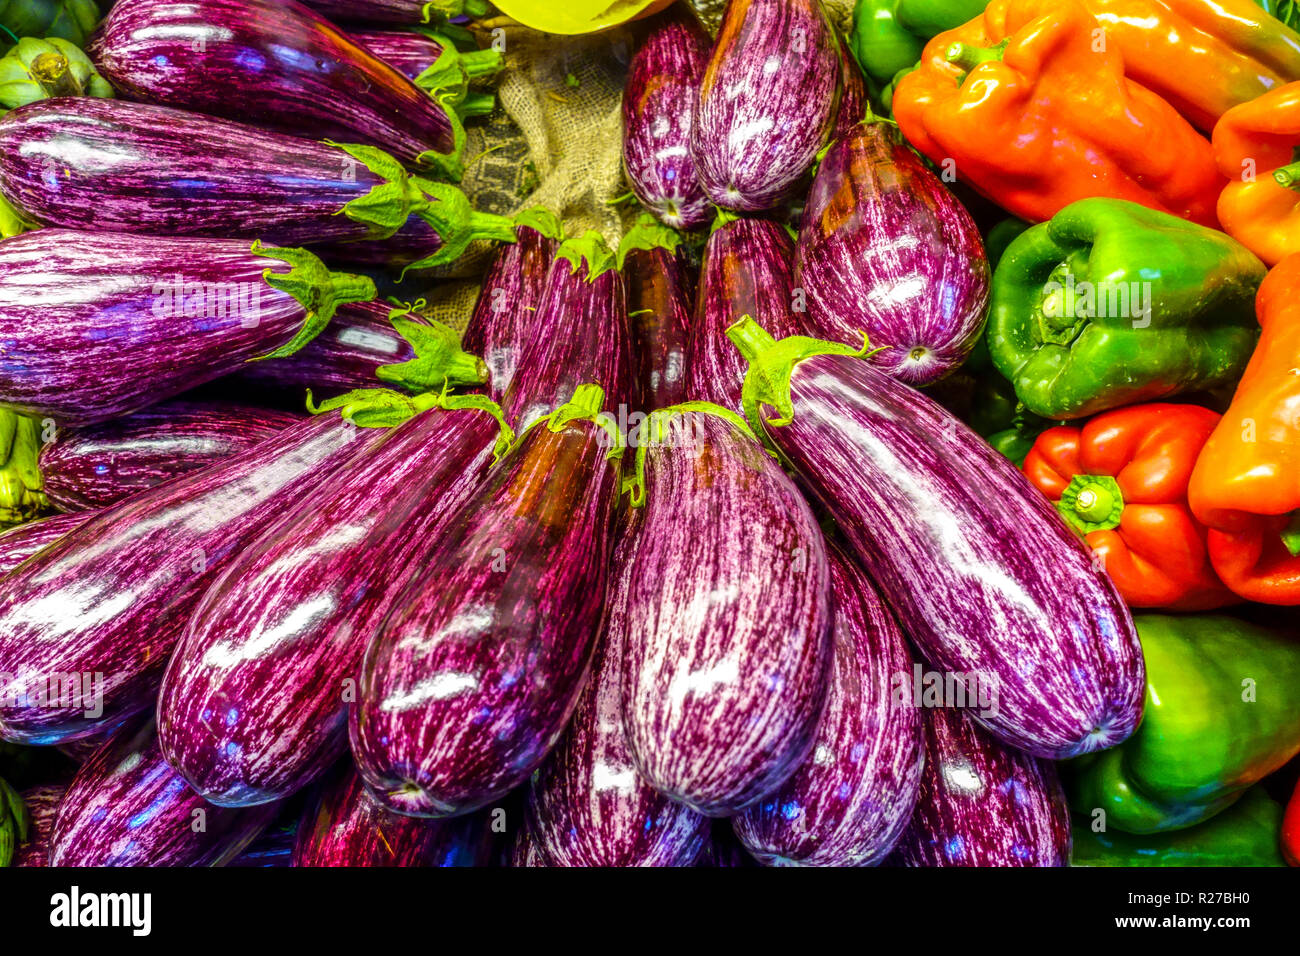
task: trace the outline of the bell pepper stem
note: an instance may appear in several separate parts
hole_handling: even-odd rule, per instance
[[[1115,479],[1109,476],[1075,475],[1055,506],[1067,523],[1084,535],[1096,531],[1113,529],[1119,525],[1124,506],[1121,489]]]
[[[1294,162],[1273,171],[1273,179],[1284,188],[1300,190],[1300,162]]]
[[[982,63],[1001,60],[1007,45],[1007,40],[992,47],[975,47],[959,41],[950,45],[945,52],[945,59],[964,71],[968,72]]]
[[[1300,557],[1300,510],[1292,514],[1290,522],[1281,532],[1282,543],[1293,557]]]

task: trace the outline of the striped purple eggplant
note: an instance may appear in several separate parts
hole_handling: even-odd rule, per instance
[[[526,828],[519,828],[511,848],[508,864],[511,867],[543,867],[547,865],[542,859],[535,842]]]
[[[366,654],[349,726],[352,750],[362,776],[383,804],[396,811],[423,816],[452,816],[476,810],[517,787],[540,765],[564,729],[586,679],[600,623],[620,475],[618,435],[599,413],[603,399],[599,386],[582,386],[571,401],[527,431],[494,468],[483,485],[443,526],[438,547],[394,606]]]
[[[922,767],[920,710],[895,692],[895,678],[911,674],[911,657],[903,635],[869,580],[842,549],[829,545],[830,579],[835,608],[835,648],[826,706],[811,755],[785,784],[731,821],[740,840],[760,861],[768,865],[863,866],[881,863],[905,829],[917,799]]]
[[[303,0],[307,5],[335,22],[358,22],[403,25],[438,23],[450,18],[463,16],[480,17],[487,15],[489,10],[484,0]]]
[[[690,146],[697,174],[707,197],[719,207],[745,212],[773,209],[797,192],[832,133],[837,119],[841,73],[839,41],[820,0],[729,0],[695,104]]]
[[[868,112],[869,102],[865,79],[859,66],[847,43],[841,38],[840,47],[842,88],[835,129],[831,139],[838,140],[863,121]]]
[[[870,360],[889,374],[913,386],[930,385],[964,363],[983,330],[987,313],[990,273],[980,233],[967,210],[898,135],[891,123],[871,121],[860,124],[836,142],[822,161],[807,202],[796,249],[795,286],[807,293],[808,323],[818,337],[858,345],[867,332],[873,346],[884,348]]]
[[[223,806],[253,805],[287,797],[315,779],[346,751],[346,715],[363,653],[402,587],[420,572],[429,551],[438,544],[437,527],[445,514],[458,508],[486,475],[497,447],[509,441],[485,399],[443,399],[449,407],[424,411],[387,432],[296,509],[290,510],[236,557],[198,603],[165,673],[158,703],[159,735],[165,757],[203,798]]]
[[[489,115],[496,106],[496,97],[490,93],[472,91],[469,84],[497,75],[504,66],[504,54],[496,49],[461,51],[450,40],[426,28],[421,30],[397,31],[354,32],[348,34],[350,39],[396,69],[420,88],[452,108],[463,118],[476,115]]]
[[[492,851],[491,835],[483,816],[476,814],[450,820],[433,820],[401,815],[384,807],[368,793],[356,771],[350,765],[327,781],[309,804],[298,829],[298,838],[293,850],[292,865],[298,867],[470,867],[487,865]]]
[[[164,668],[196,603],[228,563],[262,533],[269,521],[320,490],[342,464],[380,436],[330,415],[293,425],[239,455],[144,492],[98,514],[0,579],[0,672],[7,680],[0,688],[0,738],[19,743],[52,744],[92,735],[101,727],[152,706]]]
[[[130,98],[236,119],[255,118],[257,125],[307,137],[378,146],[405,164],[426,166],[458,182],[463,172],[464,132],[456,116],[391,66],[359,46],[319,14],[296,0],[117,0],[86,48],[102,75]]]
[[[748,366],[726,337],[726,329],[748,314],[779,337],[805,333],[793,291],[793,241],[785,228],[771,221],[722,216],[707,242],[698,288],[695,313],[686,353],[686,390],[690,400],[706,401],[739,411],[741,407],[741,390]]]
[[[56,515],[23,524],[6,530],[0,534],[0,576],[7,574],[35,554],[77,528],[95,514],[87,511],[77,513]]]
[[[249,449],[300,420],[301,416],[287,412],[233,404],[172,401],[149,407],[132,415],[80,429],[60,431],[41,449],[39,459],[44,491],[54,506],[66,512],[86,511],[107,507],[179,475],[193,472]]]
[[[60,803],[51,841],[51,865],[63,867],[221,866],[237,857],[278,814],[277,804],[238,810],[211,806],[191,790],[162,757],[152,719],[133,722],[93,754],[75,775]]]
[[[625,235],[619,249],[620,267],[626,289],[632,348],[633,400],[636,408],[644,413],[686,401],[686,352],[691,328],[698,277],[679,234],[645,216]]]
[[[337,145],[300,138],[168,107],[87,97],[38,101],[0,117],[0,194],[25,218],[45,225],[108,232],[257,239],[285,246],[331,243],[339,261],[348,261],[350,243],[358,240],[364,262],[368,248],[387,249],[421,267],[445,264],[460,256],[471,241],[482,239],[513,241],[513,226],[506,218],[474,211],[459,188],[408,174],[394,158],[371,146]]]
[[[616,414],[631,402],[632,375],[626,295],[622,277],[616,267],[616,257],[599,233],[591,231],[579,238],[566,240],[557,248],[536,313],[521,316],[515,372],[500,401],[509,422],[521,431],[569,398],[580,384],[595,383],[605,390],[607,406]]]
[[[632,528],[621,537],[611,571],[606,624],[589,680],[563,738],[530,782],[527,808],[528,829],[542,866],[690,866],[700,857],[710,836],[710,821],[693,810],[664,796],[639,777],[625,742],[621,693],[623,648],[626,635],[630,541],[638,533]]]
[[[175,238],[43,229],[0,242],[0,339],[5,345],[0,370],[0,403],[75,428],[127,414],[238,369],[250,359],[265,354],[291,354],[329,321],[338,305],[375,298],[375,287],[369,278],[326,271],[317,258],[301,249],[268,249],[240,240]]]
[[[462,336],[462,346],[468,353],[484,357],[489,373],[488,393],[493,401],[501,402],[513,379],[520,355],[536,330],[533,323],[548,283],[548,276],[556,251],[563,237],[563,228],[558,216],[541,207],[523,211],[516,218],[516,243],[500,248],[486,273],[476,305]]]
[[[691,150],[693,111],[710,51],[709,38],[692,13],[678,4],[655,19],[647,36],[631,62],[622,101],[624,170],[637,198],[665,224],[675,229],[690,230],[708,222],[709,204],[699,180]]]
[[[633,504],[641,506],[628,575],[623,699],[627,742],[640,775],[664,794],[708,816],[732,815],[777,789],[808,755],[823,707],[832,654],[832,616],[826,551],[821,529],[795,485],[736,415],[718,407],[693,403],[656,411],[641,425]]]
[[[890,862],[908,866],[1059,867],[1068,865],[1071,844],[1069,811],[1054,763],[1000,745],[960,711],[939,707],[924,711],[924,765],[918,802],[908,828],[899,840]]]
[[[1113,746],[1130,735],[1141,718],[1145,687],[1143,658],[1131,616],[1111,581],[1087,548],[1010,461],[933,400],[871,366],[848,346],[808,339],[775,342],[752,321],[739,324],[731,333],[754,367],[746,385],[746,412],[844,531],[856,556],[898,616],[905,633],[933,668],[979,694],[978,718],[1002,743],[1057,760]]]
[[[29,827],[27,839],[17,846],[12,863],[12,867],[48,867],[50,863],[50,842],[59,805],[67,788],[62,785],[40,785],[23,791],[20,796],[29,813]]]

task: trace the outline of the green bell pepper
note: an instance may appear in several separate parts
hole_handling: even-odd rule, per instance
[[[1269,796],[1263,787],[1257,786],[1247,791],[1235,805],[1208,821],[1193,827],[1172,832],[1139,836],[1112,829],[1096,832],[1087,818],[1075,816],[1072,822],[1071,865],[1101,867],[1145,867],[1218,866],[1281,867],[1286,865],[1278,847],[1284,808]]]
[[[1190,827],[1216,815],[1237,801],[1244,791],[1300,753],[1300,634],[1283,633],[1222,615],[1172,616],[1146,614],[1134,615],[1147,669],[1145,712],[1137,731],[1121,745],[1065,764],[1070,803],[1075,812],[1091,818],[1097,808],[1105,811],[1104,826],[1134,834],[1150,834]]]
[[[1300,5],[1294,0],[1254,0],[1254,2],[1266,12],[1293,30],[1300,30]]]
[[[993,275],[987,336],[992,360],[1030,411],[1055,420],[1085,417],[1107,409],[1232,383],[1242,374],[1258,337],[1253,297],[1267,270],[1260,260],[1228,235],[1124,200],[1093,198],[1071,203],[1050,220],[1026,230],[1006,248]]]
[[[48,507],[48,500],[43,492],[43,483],[38,464],[38,456],[41,445],[40,424],[37,419],[0,407],[0,529],[30,520]]]
[[[0,0],[0,23],[4,28],[0,33],[0,53],[7,51],[19,39],[25,37],[56,37],[68,40],[81,47],[100,19],[101,13],[95,0]]]
[[[27,840],[30,823],[30,816],[20,796],[4,779],[0,777],[0,868],[7,867],[11,864],[17,846]]]
[[[956,27],[983,13],[988,0],[858,0],[854,10],[849,46],[863,71],[880,86],[888,85],[898,71],[915,65],[920,58],[926,41],[939,33]]]

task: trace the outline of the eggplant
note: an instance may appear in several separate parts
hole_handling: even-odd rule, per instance
[[[0,576],[7,574],[35,554],[80,526],[94,516],[94,512],[87,512],[56,515],[26,523],[6,530],[0,534]]]
[[[349,729],[353,754],[365,782],[385,806],[402,813],[430,817],[453,816],[476,810],[516,788],[540,765],[563,731],[586,679],[600,623],[619,483],[621,447],[617,431],[600,412],[603,396],[599,386],[584,385],[570,401],[524,433],[468,501],[444,524],[438,547],[394,605],[364,658],[356,702],[350,710]]]
[[[740,412],[742,386],[748,366],[726,337],[726,329],[748,314],[779,338],[806,332],[794,309],[796,302],[793,284],[794,244],[785,228],[771,221],[721,216],[705,247],[693,323],[688,339],[686,359],[686,390],[690,400],[706,401]]]
[[[698,277],[683,245],[681,235],[645,216],[624,237],[619,249],[620,267],[626,289],[632,348],[633,392],[635,407],[644,413],[686,401],[686,353],[691,327]]]
[[[211,806],[190,790],[161,755],[152,720],[133,721],[103,746],[78,770],[59,805],[51,841],[50,865],[61,867],[122,867],[221,866],[235,859],[275,817],[279,808],[274,804],[239,810]]]
[[[832,140],[837,141],[863,122],[869,111],[869,98],[865,79],[859,66],[847,43],[842,38],[839,45],[841,62],[841,96]]]
[[[634,530],[621,537],[611,572],[606,623],[589,680],[563,738],[531,780],[526,810],[528,829],[541,866],[691,866],[704,851],[710,835],[710,820],[660,793],[638,776],[624,737],[622,698],[622,658],[627,626],[626,620],[628,556]]]
[[[446,106],[452,106],[461,117],[490,114],[497,104],[493,94],[471,92],[470,84],[496,75],[504,66],[504,54],[496,49],[461,51],[447,38],[425,28],[418,31],[349,32],[350,39],[396,69],[419,87],[437,98]]]
[[[917,806],[907,829],[898,842],[891,862],[906,866],[1057,867],[1068,866],[1071,844],[1069,809],[1054,763],[1000,745],[958,710],[940,707],[923,712],[925,763]]]
[[[259,126],[306,137],[377,146],[401,162],[429,168],[457,182],[463,174],[464,130],[455,114],[387,64],[353,42],[329,21],[296,0],[117,0],[86,48],[102,75],[129,98],[235,119],[249,119]]]
[[[638,431],[637,480],[631,502],[645,511],[634,516],[636,537],[628,573],[623,698],[626,740],[639,773],[661,792],[707,816],[731,816],[773,792],[794,772],[810,751],[824,703],[832,655],[832,613],[825,542],[815,517],[794,484],[736,414],[714,406],[692,403],[654,412]]]
[[[44,490],[53,505],[66,512],[94,510],[107,507],[177,476],[198,470],[251,448],[300,420],[301,416],[286,412],[232,404],[174,401],[152,406],[129,416],[82,429],[57,432],[53,440],[42,447],[39,458]]]
[[[534,331],[534,319],[547,286],[549,272],[557,249],[563,237],[563,228],[558,216],[541,207],[523,211],[516,218],[516,244],[502,247],[496,254],[485,276],[475,307],[462,336],[462,346],[469,353],[483,356],[489,372],[488,393],[492,400],[500,403],[513,380],[519,358]]]
[[[50,863],[50,842],[59,805],[67,788],[62,785],[40,785],[23,791],[20,796],[27,809],[29,821],[27,838],[17,846],[11,865],[15,867],[48,867]]]
[[[928,385],[946,376],[966,360],[984,329],[988,306],[990,271],[979,231],[966,209],[885,121],[863,122],[837,141],[823,159],[805,206],[797,248],[794,284],[807,294],[809,324],[817,337],[857,345],[867,332],[873,345],[884,348],[870,360],[885,372],[912,386]]]
[[[698,178],[709,200],[723,208],[745,213],[773,209],[796,193],[832,134],[838,113],[841,66],[839,41],[820,0],[728,0],[712,53],[701,81],[693,115],[691,150]]]
[[[1115,746],[1131,734],[1140,720],[1146,684],[1142,654],[1131,616],[1104,569],[1094,563],[1090,551],[1013,464],[936,402],[876,369],[848,346],[808,339],[787,339],[778,344],[752,321],[740,323],[730,334],[753,365],[746,385],[745,412],[844,531],[856,557],[897,614],[905,633],[946,684],[974,693],[977,719],[1005,744],[1054,760]]]
[[[227,864],[227,867],[242,868],[287,868],[291,866],[293,849],[297,840],[297,823],[289,826],[275,826],[267,830],[247,847],[240,855]]]
[[[507,218],[474,211],[459,188],[408,174],[396,160],[375,147],[323,143],[163,106],[77,97],[40,101],[0,117],[0,193],[25,218],[45,225],[105,232],[257,239],[285,246],[332,244],[344,262],[357,242],[363,262],[368,248],[393,246],[393,255],[410,254],[413,267],[437,266],[455,260],[475,239],[513,240],[513,227]]]
[[[510,867],[543,867],[547,865],[542,859],[535,843],[526,828],[520,828],[511,847],[510,857],[508,862]]]
[[[38,417],[51,417],[64,426],[79,427],[119,417],[236,370],[250,358],[293,353],[327,323],[340,304],[375,298],[374,283],[368,278],[326,271],[318,259],[303,249],[267,249],[238,240],[174,238],[44,229],[0,242],[0,340],[6,343],[0,370],[0,403]]]
[[[622,101],[624,171],[638,199],[668,227],[686,231],[707,223],[709,216],[709,204],[699,180],[691,150],[692,114],[710,52],[709,38],[692,13],[677,6],[659,15],[631,62]]]
[[[195,608],[165,673],[158,702],[159,737],[164,754],[194,790],[212,803],[229,807],[259,804],[289,796],[318,777],[345,752],[347,709],[363,653],[402,587],[415,577],[438,540],[437,527],[444,515],[460,506],[481,481],[510,432],[501,435],[495,407],[481,398],[441,399],[445,407],[425,410],[389,431],[337,473],[333,482],[276,522],[232,560]],[[356,407],[347,403],[345,413],[356,420]]]
[[[166,663],[196,603],[228,563],[261,534],[268,522],[326,486],[340,465],[381,436],[332,415],[290,426],[246,452],[141,493],[98,514],[0,579],[0,671],[10,683],[0,689],[0,739],[29,744],[55,744],[88,736],[122,718],[151,707]]]
[[[448,820],[432,820],[402,815],[387,809],[369,794],[355,770],[349,766],[322,787],[307,808],[298,829],[298,838],[293,850],[292,867],[471,867],[487,865],[493,845],[482,815],[474,815]]]
[[[464,16],[483,17],[490,12],[484,0],[383,0],[303,0],[307,5],[334,22],[351,21],[400,25],[439,23],[447,19]]]
[[[828,546],[831,588],[835,607],[834,654],[826,708],[819,724],[812,754],[780,788],[731,820],[741,843],[761,862],[768,865],[863,866],[881,863],[907,826],[920,788],[922,761],[920,712],[909,699],[895,693],[894,676],[911,672],[911,656],[901,631],[868,578],[838,546]]]
[[[579,385],[593,383],[605,390],[607,406],[617,414],[630,403],[632,378],[626,291],[614,255],[598,232],[590,231],[583,236],[560,243],[548,271],[546,285],[535,313],[521,316],[515,372],[500,401],[509,422],[521,431],[569,398]]]

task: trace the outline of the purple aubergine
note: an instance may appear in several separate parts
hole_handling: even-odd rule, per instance
[[[43,446],[38,459],[45,493],[55,507],[67,512],[86,511],[107,507],[177,476],[193,472],[247,450],[301,419],[301,415],[282,411],[223,403],[200,403],[174,400],[149,407],[128,416],[81,429],[57,431],[52,441]]]
[[[778,337],[805,333],[802,318],[794,308],[804,304],[795,298],[793,283],[794,243],[785,228],[769,220],[721,218],[706,244],[695,309],[686,355],[686,389],[689,400],[708,401],[740,412],[741,388],[748,367],[726,336],[726,329],[748,314]]]
[[[393,24],[397,25],[438,24],[444,20],[465,15],[479,17],[487,15],[489,11],[484,0],[365,0],[303,0],[307,5],[332,21]]]
[[[845,532],[855,556],[896,613],[905,633],[932,668],[986,691],[994,702],[974,714],[1002,742],[1052,760],[1112,747],[1131,735],[1141,718],[1145,689],[1143,657],[1131,616],[1104,569],[1096,565],[1088,548],[1012,463],[935,401],[871,366],[848,346],[808,339],[781,348],[755,324],[747,321],[732,331],[736,341],[757,368],[747,384],[746,413]]]
[[[144,492],[101,512],[0,579],[0,671],[10,683],[0,689],[0,738],[18,743],[56,744],[89,735],[123,717],[152,707],[164,668],[196,603],[225,567],[263,532],[268,522],[325,487],[339,466],[380,436],[372,430],[358,428],[336,416],[322,416],[286,428],[246,452]],[[57,682],[57,705],[36,692]]]
[[[30,522],[5,530],[0,536],[0,576],[7,574],[32,556],[78,527],[93,516],[95,512],[79,512],[70,514],[60,514]]]
[[[628,573],[623,698],[627,742],[639,773],[662,793],[708,816],[733,815],[777,789],[808,755],[823,707],[832,654],[832,614],[825,543],[816,519],[795,485],[736,415],[718,407],[693,404],[653,412],[638,432],[638,485],[632,502],[640,506]]]
[[[481,808],[521,784],[540,765],[564,729],[586,679],[600,623],[620,477],[618,436],[599,415],[603,398],[599,386],[583,386],[570,402],[527,431],[495,467],[481,487],[442,527],[438,548],[395,604],[365,656],[349,726],[353,754],[366,783],[389,809],[420,816],[453,816]]]
[[[397,70],[357,45],[326,19],[296,0],[117,0],[86,48],[101,74],[129,98],[235,119],[300,136],[376,146],[403,162],[437,170],[456,182],[462,177],[463,132],[454,113],[421,90]]]
[[[833,131],[837,119],[841,75],[840,42],[820,0],[729,0],[695,103],[690,150],[706,197],[721,208],[744,212],[773,209],[797,192]]]
[[[564,736],[531,781],[526,811],[529,832],[542,865],[571,867],[690,866],[700,857],[709,839],[711,821],[690,808],[669,799],[639,777],[624,737],[621,691],[623,646],[626,632],[627,577],[632,529],[621,538],[612,566],[608,591],[606,623],[593,666],[593,671]]]
[[[656,223],[651,217],[644,217],[623,239],[619,253],[627,298],[632,347],[633,397],[635,408],[646,414],[656,409],[685,402],[689,398],[686,387],[686,353],[692,322],[698,277],[677,232]]]
[[[508,863],[509,867],[543,867],[547,865],[542,859],[535,842],[525,826],[517,830],[514,842],[511,846]]]
[[[389,431],[337,473],[333,481],[269,527],[234,560],[206,592],[192,614],[164,676],[158,703],[159,736],[165,757],[203,798],[225,807],[258,804],[289,796],[317,778],[346,751],[347,707],[364,652],[400,589],[419,572],[439,538],[436,528],[446,513],[457,509],[487,474],[501,432],[494,414],[480,407],[457,407],[424,411]],[[212,720],[213,714],[237,715],[237,719]]]
[[[273,820],[279,808],[274,804],[248,809],[231,809],[212,806],[192,791],[162,757],[152,719],[133,722],[93,754],[77,772],[60,803],[51,840],[51,865],[62,867],[180,867],[221,866],[235,858]]]
[[[864,866],[881,863],[907,826],[920,786],[922,763],[920,712],[909,699],[896,694],[895,677],[911,674],[911,656],[902,633],[870,581],[843,551],[831,544],[829,551],[831,588],[835,607],[835,647],[826,705],[811,755],[781,787],[732,820],[736,834],[750,852],[767,865]]]
[[[967,210],[886,122],[863,122],[835,143],[822,161],[805,208],[797,247],[794,285],[807,295],[808,325],[818,337],[860,346],[865,332],[873,346],[884,349],[870,358],[873,364],[909,385],[923,386],[941,379],[965,361],[983,330],[987,313],[990,273],[980,233]]]
[[[462,336],[462,346],[468,353],[482,356],[489,371],[488,395],[499,404],[513,380],[519,357],[536,331],[534,320],[547,286],[547,280],[556,250],[563,238],[563,228],[558,216],[541,207],[523,211],[516,218],[516,242],[499,249],[486,273],[476,305]]]
[[[24,791],[19,795],[27,809],[30,821],[27,839],[17,846],[11,865],[15,867],[48,867],[50,863],[50,842],[59,805],[67,788],[62,785],[40,785]]]
[[[95,231],[256,239],[284,246],[330,244],[340,262],[347,260],[354,241],[361,250],[392,247],[391,256],[413,255],[416,266],[439,265],[458,257],[472,240],[513,240],[513,227],[507,218],[476,212],[458,188],[409,175],[395,159],[375,147],[332,144],[269,131],[169,107],[90,97],[41,100],[0,117],[0,194],[27,219],[46,225]]]
[[[296,867],[473,867],[487,865],[492,849],[491,834],[482,815],[472,815],[450,820],[434,820],[402,815],[389,810],[370,795],[356,771],[350,765],[324,783],[307,808],[298,829],[298,838],[293,850],[292,865]]]
[[[326,271],[317,258],[301,249],[265,249],[241,240],[174,238],[44,228],[0,242],[0,341],[6,343],[0,369],[0,404],[74,428],[119,417],[236,370],[253,358],[267,354],[290,354],[330,319],[340,304],[375,298],[375,287],[369,278]]]
[[[508,421],[520,432],[568,399],[581,384],[597,384],[605,391],[607,407],[616,415],[631,401],[632,374],[626,296],[623,278],[616,267],[616,258],[599,233],[591,231],[579,238],[566,240],[556,250],[536,312],[522,316],[515,372],[500,401]]]
[[[276,825],[264,831],[258,838],[248,845],[240,855],[229,862],[226,866],[237,868],[287,868],[291,866],[293,849],[297,839],[297,822],[289,825]]]
[[[705,224],[709,218],[709,204],[699,180],[691,150],[692,114],[710,52],[709,38],[692,13],[676,6],[656,18],[646,39],[631,61],[622,101],[624,169],[637,198],[664,223],[673,229],[689,230]]]
[[[428,30],[347,32],[350,39],[396,69],[419,87],[454,107],[461,116],[483,115],[495,107],[495,97],[489,94],[471,93],[468,88],[470,82],[494,76],[504,67],[504,54],[493,48],[463,52],[449,41]]]
[[[863,121],[869,108],[868,93],[864,77],[858,64],[847,43],[841,41],[840,46],[842,87],[833,140],[839,139]]]
[[[908,827],[896,845],[891,862],[909,866],[1060,867],[1068,865],[1071,842],[1069,811],[1054,763],[999,744],[959,710],[941,707],[924,710],[924,767],[917,806]]]

